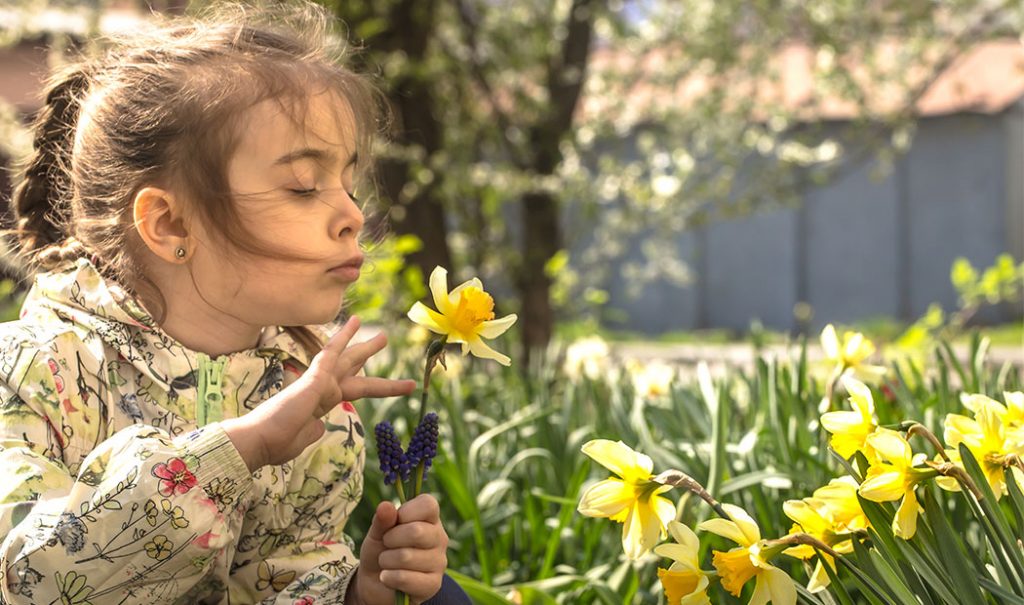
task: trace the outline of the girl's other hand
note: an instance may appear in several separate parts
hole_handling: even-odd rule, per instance
[[[267,464],[282,464],[293,459],[323,435],[325,428],[321,418],[344,400],[350,401],[366,397],[385,397],[410,394],[417,384],[412,380],[395,380],[358,375],[367,360],[386,346],[386,336],[382,333],[366,341],[348,346],[359,327],[359,320],[352,316],[313,359],[308,369],[293,383],[244,416],[224,421],[221,423],[251,472]]]
[[[361,546],[359,567],[349,594],[355,593],[355,599],[345,601],[362,605],[390,605],[394,603],[396,590],[409,594],[412,605],[416,605],[433,597],[440,589],[447,564],[448,537],[441,523],[438,501],[430,494],[422,494],[405,503],[397,511],[391,502],[382,502],[378,506],[369,531]]]

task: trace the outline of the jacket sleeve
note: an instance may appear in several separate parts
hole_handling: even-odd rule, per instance
[[[358,563],[352,541],[344,532],[346,522],[361,497],[365,455],[362,426],[351,404],[347,402],[336,407],[325,419],[326,432],[317,443],[287,465],[262,468],[257,474],[270,474],[270,484],[280,488],[268,491],[267,496],[254,498],[249,517],[261,520],[246,527],[235,557],[231,578],[230,602],[261,602],[266,605],[287,605],[310,603],[342,603]]]
[[[251,475],[225,432],[216,424],[173,438],[153,426],[131,425],[106,438],[105,402],[79,392],[60,400],[51,364],[56,362],[37,352],[30,362],[7,368],[0,383],[0,543],[0,602],[19,604],[58,602],[99,605],[123,602],[127,596],[146,597],[152,602],[169,601],[186,592],[204,574],[214,548],[232,539],[226,516],[232,513],[219,507],[213,495],[229,490],[240,496],[251,489]],[[72,439],[99,442],[87,455],[76,455],[69,445]]]

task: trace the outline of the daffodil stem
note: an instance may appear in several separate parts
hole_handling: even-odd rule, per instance
[[[906,435],[908,439],[915,435],[920,435],[930,442],[945,462],[950,462],[950,459],[946,453],[943,446],[934,434],[925,426],[917,422],[909,421],[911,422],[905,422],[900,425],[900,429],[906,431]]]
[[[431,374],[439,359],[443,357],[447,336],[442,336],[439,340],[433,341],[428,345],[422,385],[422,394],[418,420],[417,425],[421,422],[426,414]]]
[[[972,479],[964,469],[950,462],[938,463],[930,461],[925,461],[925,464],[934,470],[940,475],[954,478],[964,487],[970,490],[978,502],[984,501],[984,495]]]
[[[698,482],[688,475],[680,471],[673,469],[658,474],[653,480],[664,485],[669,485],[685,489],[696,495],[706,502],[719,516],[727,520],[731,518],[718,501]]]
[[[422,488],[423,479],[424,471],[424,463],[421,461],[416,467],[414,473],[415,479],[414,484],[414,488],[413,497],[420,495]]]

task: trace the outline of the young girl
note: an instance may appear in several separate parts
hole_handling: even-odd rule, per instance
[[[18,321],[0,325],[0,594],[0,602],[88,605],[135,603],[346,603],[391,605],[399,589],[416,602],[469,602],[445,576],[447,539],[434,497],[421,495],[398,509],[380,503],[357,558],[343,526],[361,496],[365,430],[350,400],[409,394],[415,382],[361,376],[362,364],[386,345],[382,336],[350,346],[358,321],[330,327],[363,260],[358,241],[364,218],[352,191],[367,166],[378,101],[365,82],[328,54],[329,20],[321,9],[303,6],[285,13],[233,10],[202,19],[173,21],[121,41],[101,56],[75,64],[53,78],[35,127],[35,150],[13,199],[18,251],[36,277]]]

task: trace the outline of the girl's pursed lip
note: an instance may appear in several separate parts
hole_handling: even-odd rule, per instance
[[[329,270],[328,273],[339,277],[346,281],[356,281],[360,275],[360,270],[358,267],[350,265],[342,265]]]

